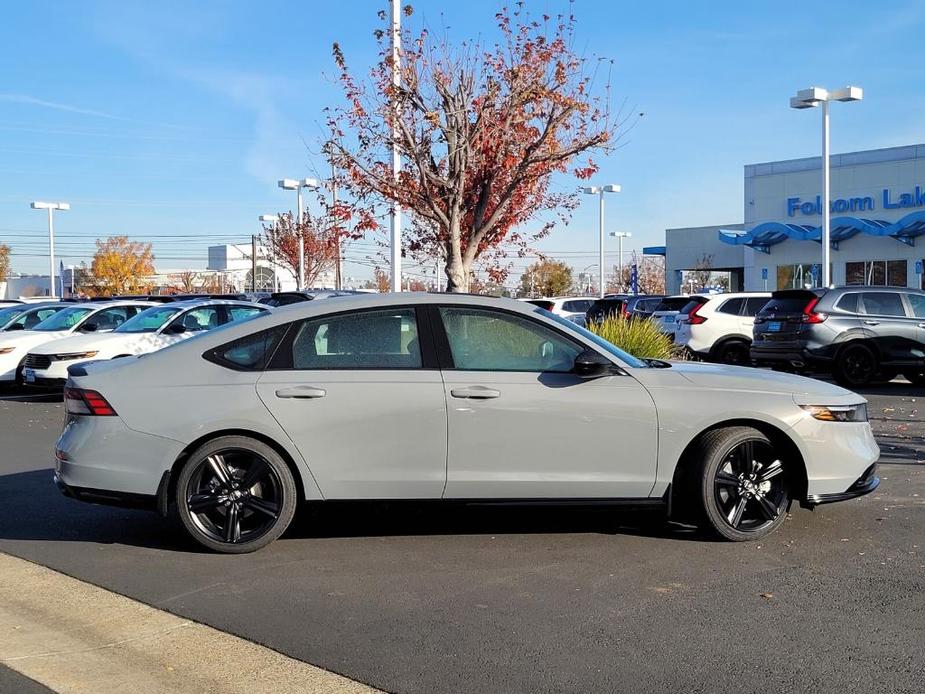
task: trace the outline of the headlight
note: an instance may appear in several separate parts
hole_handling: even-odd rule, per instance
[[[97,355],[99,351],[86,351],[88,352],[68,353],[64,353],[52,355],[52,361],[60,361],[80,359],[88,359]]]
[[[857,404],[855,405],[822,406],[820,405],[801,405],[802,409],[808,411],[815,419],[823,421],[844,422],[864,422],[868,421],[867,408],[866,404]]]
[[[5,348],[0,348],[0,354],[7,354],[13,352],[15,349],[15,347],[3,347]]]

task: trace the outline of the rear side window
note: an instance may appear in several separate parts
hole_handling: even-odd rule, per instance
[[[254,307],[238,306],[233,306],[228,308],[229,320],[232,321],[238,321],[265,312],[264,309]]]
[[[744,315],[753,317],[757,315],[760,310],[766,305],[769,300],[769,297],[750,297],[746,299],[745,304]]]
[[[294,335],[292,342],[292,368],[302,370],[335,369],[417,369],[423,366],[414,309],[409,308],[344,314],[302,321],[293,325]]]
[[[653,312],[661,302],[661,299],[641,299],[635,304],[634,310],[638,312]]]
[[[593,302],[590,300],[571,300],[563,303],[563,310],[569,312],[579,312],[584,313],[588,311]]]
[[[868,315],[895,316],[904,316],[906,315],[900,294],[895,292],[866,292],[862,294],[864,313]]]
[[[925,295],[919,294],[906,294],[909,300],[913,311],[913,315],[917,318],[925,318]]]
[[[741,312],[745,302],[745,298],[738,298],[730,299],[722,303],[716,312],[726,314],[739,315]]]
[[[851,313],[858,313],[858,303],[859,293],[848,293],[841,297],[836,304],[836,308],[843,311]]]
[[[208,360],[231,369],[242,371],[261,371],[265,369],[286,331],[287,325],[282,325],[243,337],[213,349],[203,355]]]

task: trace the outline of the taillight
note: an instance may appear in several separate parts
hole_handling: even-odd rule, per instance
[[[697,304],[689,311],[688,316],[688,322],[692,325],[696,325],[703,324],[708,319],[705,317],[698,314],[700,310],[704,304]]]
[[[76,388],[66,388],[64,396],[66,411],[71,414],[94,416],[116,416],[116,412],[104,397],[98,392],[93,390]]]
[[[632,313],[631,312],[628,308],[627,304],[623,304],[621,309],[622,317],[627,319],[632,317]]]
[[[803,308],[802,322],[806,323],[817,324],[825,321],[828,317],[826,313],[820,313],[813,311],[821,299],[821,297],[815,297]]]

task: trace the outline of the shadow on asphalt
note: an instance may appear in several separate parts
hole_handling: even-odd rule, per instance
[[[666,523],[663,510],[607,506],[584,507],[564,506],[486,506],[444,502],[403,502],[330,502],[301,508],[284,537],[296,539],[355,537],[452,535],[561,534],[616,534],[679,540],[704,540],[710,538],[695,530]],[[171,551],[200,553],[200,549],[177,524],[152,512],[89,504],[64,497],[53,484],[51,468],[0,476],[0,494],[5,500],[5,508],[0,520],[0,541],[82,542],[126,545]]]

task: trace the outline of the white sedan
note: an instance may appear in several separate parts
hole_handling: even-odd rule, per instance
[[[21,378],[34,380],[34,372],[29,372],[22,363],[29,351],[41,345],[78,333],[111,331],[141,311],[153,305],[148,301],[118,301],[94,302],[72,305],[57,312],[28,330],[9,331],[0,333],[0,383],[12,383]]]
[[[192,300],[154,306],[143,311],[108,333],[91,332],[78,334],[31,348],[24,362],[24,380],[26,384],[63,385],[67,377],[67,367],[87,361],[110,359],[152,352],[184,339],[227,323],[248,318],[269,310],[254,303],[217,300]]]
[[[731,540],[759,539],[782,525],[792,501],[809,506],[857,497],[877,488],[876,464],[879,454],[861,396],[825,382],[748,368],[637,359],[571,322],[526,303],[491,297],[408,293],[363,295],[294,304],[244,322],[227,325],[151,354],[72,367],[65,391],[66,422],[55,449],[57,484],[66,495],[90,502],[132,504],[175,516],[195,541],[218,552],[250,552],[281,536],[301,502],[372,499],[435,499],[503,502],[628,504],[663,507],[672,519],[698,523]]]

